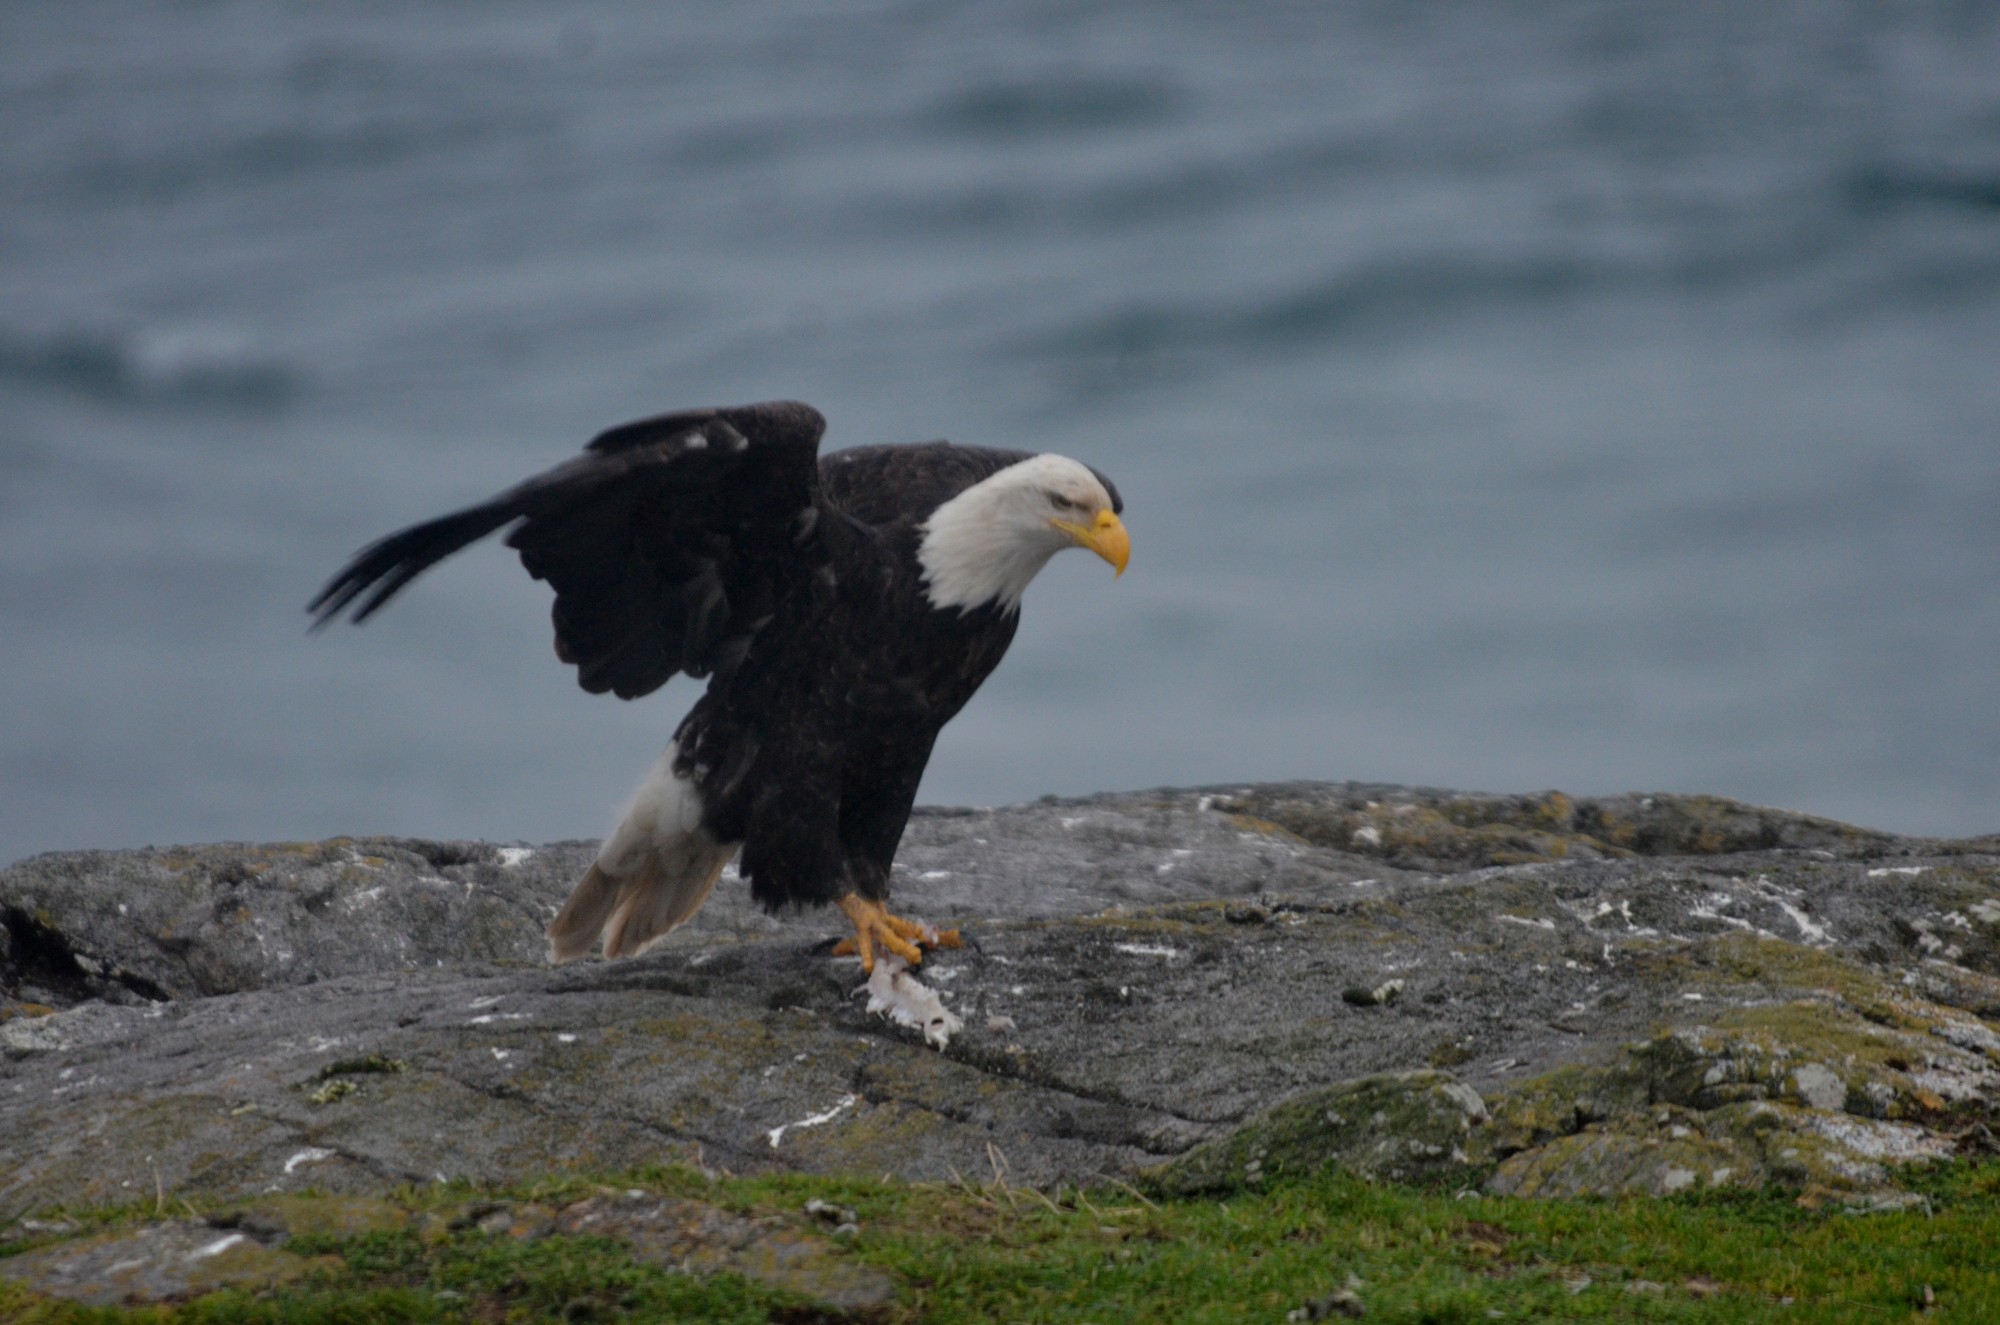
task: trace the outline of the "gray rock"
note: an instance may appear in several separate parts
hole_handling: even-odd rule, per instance
[[[942,1054],[865,1010],[856,964],[825,951],[841,928],[832,912],[769,918],[728,878],[698,919],[641,959],[543,967],[541,929],[590,855],[588,843],[535,848],[377,840],[41,856],[0,872],[0,1217],[78,1201],[321,1190],[376,1194],[398,1183],[683,1160],[736,1170],[886,1171],[921,1180],[1002,1173],[1019,1184],[1142,1178],[1303,1095],[1386,1074],[1426,1073],[1424,1091],[1470,1090],[1491,1114],[1467,1123],[1458,1178],[1511,1192],[1649,1190],[1776,1180],[1875,1194],[1893,1184],[1893,1162],[1983,1144],[2000,1112],[2000,841],[1921,842],[1702,797],[1490,797],[1348,783],[1116,795],[915,816],[897,867],[898,909],[965,929],[968,947],[934,954],[922,974],[967,1025]],[[1373,1142],[1336,1130],[1286,1151],[1288,1168],[1357,1161]]]
[[[541,849],[395,839],[336,839],[325,842],[67,853],[31,857],[0,874],[0,920],[14,936],[0,978],[30,982],[65,1000],[87,998],[123,1002],[191,998],[310,983],[335,976],[485,962],[528,964],[540,960],[547,907],[588,860],[593,847],[575,842]]]

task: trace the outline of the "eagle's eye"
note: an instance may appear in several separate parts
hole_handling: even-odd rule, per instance
[[[1077,509],[1077,504],[1064,496],[1054,492],[1050,492],[1046,495],[1056,510],[1069,511]]]

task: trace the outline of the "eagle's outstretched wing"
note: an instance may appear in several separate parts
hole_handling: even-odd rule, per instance
[[[669,414],[609,429],[589,443],[584,454],[476,506],[414,526],[363,549],[309,604],[319,626],[349,611],[354,622],[364,621],[420,573],[455,551],[503,526],[528,571],[556,589],[553,613],[557,654],[575,667],[584,690],[632,698],[651,692],[682,671],[694,676],[731,671],[754,635],[827,557],[827,509],[817,474],[817,450],[825,421],[815,409],[792,401]]]

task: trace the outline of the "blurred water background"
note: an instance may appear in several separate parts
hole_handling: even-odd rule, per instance
[[[829,446],[932,437],[1072,453],[1121,483],[1136,553],[1123,581],[1082,554],[1059,559],[1034,587],[1012,656],[940,743],[923,799],[990,804],[1054,793],[1288,777],[1369,778],[1493,790],[1710,791],[1916,833],[2000,830],[2000,7],[1987,4],[1202,5],[1165,3],[556,4],[66,3],[0,9],[0,861],[51,848],[382,832],[534,840],[598,833],[697,692],[685,679],[634,705],[583,695],[549,652],[545,592],[494,544],[447,563],[366,628],[306,637],[303,601],[359,544],[555,463],[602,426],[667,408],[796,396],[830,416]]]

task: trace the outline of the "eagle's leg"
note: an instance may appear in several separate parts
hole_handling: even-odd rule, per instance
[[[834,955],[860,955],[863,970],[872,973],[877,949],[897,955],[911,965],[921,964],[923,948],[957,948],[963,945],[957,929],[940,931],[925,923],[894,916],[883,903],[847,893],[836,901],[854,927],[855,937],[841,940],[833,950]]]

